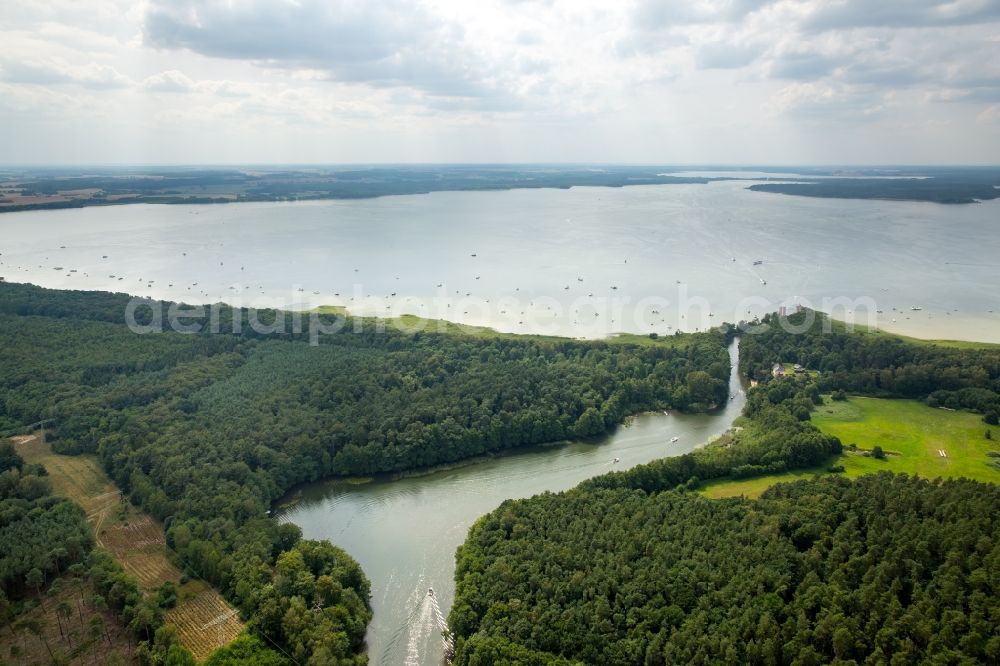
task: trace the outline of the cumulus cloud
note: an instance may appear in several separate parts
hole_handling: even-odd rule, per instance
[[[696,57],[697,66],[703,69],[738,69],[752,64],[764,51],[763,46],[753,44],[745,45],[726,43],[722,42],[703,45],[697,50]]]
[[[895,28],[925,26],[937,27],[976,24],[1000,20],[1000,0],[840,0],[832,2],[816,3],[815,7],[803,24],[805,28],[816,31],[862,27],[890,27]]]
[[[177,93],[190,92],[195,90],[195,82],[181,72],[176,70],[168,70],[148,77],[143,81],[142,86],[144,89],[156,92],[164,92]]]
[[[817,123],[830,127],[867,121],[881,118],[891,104],[893,95],[887,91],[873,91],[833,81],[831,82],[797,82],[784,87],[773,97],[769,106],[770,112],[787,120],[795,119],[811,123]]]
[[[57,60],[22,60],[8,59],[0,62],[0,80],[12,83],[39,85],[74,85],[89,89],[102,90],[126,87],[132,85],[132,81],[113,67],[92,63],[81,65],[73,65]]]
[[[320,70],[336,81],[366,83],[379,86],[409,86],[434,95],[477,96],[489,93],[476,55],[463,44],[461,29],[434,16],[415,3],[396,0],[375,3],[358,0],[275,2],[268,0],[153,0],[145,16],[144,37],[146,44],[163,49],[186,49],[206,56],[251,61],[264,67]]]
[[[813,81],[824,77],[832,73],[842,61],[832,57],[813,51],[789,52],[775,57],[769,62],[769,75],[775,78]]]
[[[770,4],[774,0],[705,0],[698,2],[677,2],[673,0],[640,0],[635,7],[634,21],[637,27],[644,30],[655,30],[678,25],[741,21],[749,14]]]
[[[938,136],[978,122],[980,133],[1000,139],[995,119],[1000,98],[1000,0],[626,0],[378,0],[58,0],[10,0],[0,23],[0,113],[10,128],[63,114],[99,129],[77,131],[74,136],[122,136],[129,126],[133,137],[160,136],[163,145],[199,147],[199,141],[174,141],[175,133],[203,131],[214,146],[232,136],[242,156],[266,139],[287,157],[319,154],[319,145],[379,145],[382,156],[424,159],[598,159],[605,154],[640,162],[664,159],[726,161],[729,146],[747,146],[729,159],[754,162],[753,142],[773,161],[784,137],[802,136],[839,150],[836,131],[876,138],[906,150],[932,131]],[[414,154],[396,152],[437,145],[469,146],[468,153]],[[13,131],[14,141],[23,135],[24,152],[35,159],[29,133]],[[979,140],[975,148],[994,155],[1000,148]],[[325,158],[371,159],[365,152]],[[492,152],[476,153],[471,146],[492,146]],[[719,154],[698,152],[719,145]],[[959,145],[943,138],[936,145]]]
[[[1000,104],[995,104],[985,109],[977,115],[977,122],[983,124],[996,125],[1000,125]]]

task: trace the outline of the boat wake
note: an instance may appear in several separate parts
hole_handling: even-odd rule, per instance
[[[398,628],[390,642],[381,654],[380,664],[399,663],[392,658],[392,654],[402,638],[406,635],[406,655],[403,662],[406,666],[420,666],[442,656],[444,664],[450,664],[454,651],[453,640],[433,589],[428,586],[426,593],[422,593],[424,580],[422,578],[417,588],[410,593],[408,602],[412,605],[412,609],[403,625]],[[435,635],[440,637],[440,651],[435,647]]]

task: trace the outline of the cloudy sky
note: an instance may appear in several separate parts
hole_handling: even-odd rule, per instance
[[[400,0],[4,0],[0,14],[0,163],[114,163],[571,162],[809,164],[882,163],[1000,163],[1000,0]]]

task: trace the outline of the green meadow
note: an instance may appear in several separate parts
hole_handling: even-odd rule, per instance
[[[1000,452],[1000,428],[987,426],[978,414],[931,408],[918,401],[851,397],[847,401],[835,402],[826,397],[823,405],[817,407],[812,416],[813,423],[824,431],[840,438],[846,448],[844,454],[831,461],[830,465],[843,465],[846,476],[853,477],[881,471],[911,474],[929,478],[942,477],[951,478],[964,477],[981,481],[1000,483],[1000,458],[991,458],[987,452]],[[734,481],[722,481],[706,484],[701,493],[709,497],[756,496],[775,483],[807,478],[817,473],[827,473],[826,467]],[[887,454],[882,460],[866,455],[877,445]],[[986,431],[992,429],[993,439],[986,439]],[[856,452],[849,449],[851,443],[857,447]]]
[[[491,338],[546,340],[556,342],[563,342],[570,338],[559,336],[502,332],[488,327],[465,324],[443,319],[432,319],[410,314],[405,314],[393,317],[360,317],[367,322],[380,322],[383,326],[403,332],[414,333],[421,332]],[[676,347],[688,344],[696,335],[689,333],[683,333],[653,337],[645,334],[621,333],[613,333],[599,341],[615,344],[627,344],[643,346]],[[325,305],[312,309],[319,314],[334,316],[349,316],[349,311],[343,306]],[[789,364],[788,369],[790,373],[793,365]]]

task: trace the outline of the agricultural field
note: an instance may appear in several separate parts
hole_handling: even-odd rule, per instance
[[[166,558],[166,544],[162,527],[150,517],[128,503],[110,508],[103,514],[97,517],[102,521],[95,526],[96,538],[101,546],[109,550],[120,561],[127,572],[136,578],[144,590],[153,590],[167,581],[177,582],[181,572]]]
[[[16,450],[27,463],[41,463],[48,470],[54,493],[69,497],[82,506],[92,524],[98,545],[108,550],[129,574],[135,577],[146,594],[153,594],[163,582],[172,581],[178,588],[178,604],[165,614],[168,623],[177,626],[181,641],[200,661],[219,645],[219,628],[221,624],[223,643],[229,643],[244,629],[239,616],[213,588],[200,580],[187,580],[181,585],[182,573],[169,559],[163,528],[158,522],[123,499],[117,488],[100,467],[95,457],[86,455],[68,456],[57,454],[37,436],[13,437]],[[215,620],[227,615],[224,620],[207,627]]]
[[[918,401],[852,397],[845,401],[831,401],[828,395],[812,415],[812,420],[820,429],[841,439],[846,451],[829,465],[842,465],[848,478],[881,471],[904,473],[930,478],[952,478],[963,477],[985,482],[1000,483],[1000,457],[989,457],[989,452],[1000,452],[1000,428],[987,426],[978,414],[931,408]],[[826,467],[740,480],[708,483],[702,490],[703,495],[715,498],[737,496],[757,497],[771,485],[827,473]],[[882,460],[868,455],[875,446],[881,447],[886,455]],[[992,440],[986,437],[986,430],[992,430]],[[848,449],[853,443],[857,451]]]
[[[215,649],[234,640],[244,628],[239,616],[214,589],[202,581],[192,581],[180,587],[177,607],[167,610],[164,616],[166,623],[177,627],[179,640],[199,661],[203,660]]]

